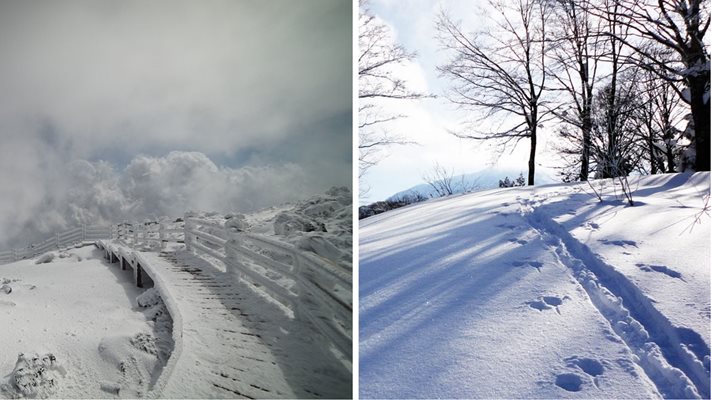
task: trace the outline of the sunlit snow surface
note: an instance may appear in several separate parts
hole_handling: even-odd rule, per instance
[[[614,198],[619,191],[608,180],[603,189],[603,202],[599,202],[587,184],[499,189],[419,203],[360,221],[360,395],[366,398],[458,397],[519,398],[573,398],[708,397],[710,325],[710,215],[701,213],[709,188],[709,173],[648,176],[631,179],[635,207]]]

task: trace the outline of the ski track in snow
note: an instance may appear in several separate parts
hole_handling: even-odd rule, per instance
[[[576,239],[562,226],[545,213],[544,203],[548,196],[541,198],[535,196],[531,199],[520,199],[520,212],[530,226],[537,230],[542,239],[554,250],[560,263],[573,271],[575,277],[588,294],[593,304],[608,321],[613,329],[637,356],[637,361],[665,398],[709,398],[709,347],[695,331],[681,327],[676,327],[652,305],[652,301],[643,294],[638,287],[612,266],[604,262],[587,247]],[[556,384],[568,391],[580,391],[581,379],[574,374],[561,374],[556,379]],[[681,274],[664,266],[638,264],[642,268],[666,274],[674,278],[681,278]],[[637,243],[629,240],[599,240],[605,245],[637,247]],[[529,302],[529,306],[542,311],[556,306],[543,299]],[[589,361],[585,361],[586,368],[597,370],[597,366]],[[521,262],[515,262],[514,266],[526,265]]]

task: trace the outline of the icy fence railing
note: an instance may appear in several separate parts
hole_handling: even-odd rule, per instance
[[[174,222],[154,221],[146,221],[142,223],[131,223],[125,222],[117,224],[114,228],[116,234],[115,238],[124,244],[134,248],[143,247],[150,249],[163,249],[168,242],[177,242],[182,243],[184,240],[184,231],[182,219],[179,219]]]
[[[294,312],[294,317],[307,319],[334,344],[338,350],[350,358],[352,354],[352,271],[320,256],[298,250],[293,245],[252,233],[232,231],[222,223],[189,215],[172,222],[147,221],[140,223],[122,223],[115,226],[115,238],[123,244],[138,250],[150,251],[164,249],[169,242],[185,243],[186,249],[215,259],[223,263],[229,271],[236,272],[240,279],[257,288]]]
[[[246,232],[232,231],[221,223],[186,216],[184,228],[185,232],[184,238],[187,249],[210,256],[224,263],[229,272],[234,271],[243,281],[266,292],[268,295],[293,311],[295,318],[302,318],[309,321],[334,344],[337,349],[348,357],[352,357],[352,271],[317,255],[304,252],[290,244],[260,235]]]
[[[81,225],[83,226],[73,228],[60,232],[56,233],[47,239],[41,242],[31,244],[23,248],[16,248],[4,251],[0,251],[0,265],[35,257],[52,250],[66,248],[80,243],[91,242],[102,239],[110,239],[115,236],[115,232],[114,227],[107,225]]]

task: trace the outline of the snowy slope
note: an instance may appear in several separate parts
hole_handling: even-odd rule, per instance
[[[710,253],[711,217],[704,213],[695,225],[709,190],[709,172],[635,178],[632,182],[637,206],[629,207],[614,199],[614,190],[608,180],[603,203],[598,202],[587,185],[579,184],[493,190],[420,203],[362,220],[360,228],[360,388],[363,398],[383,397],[608,398],[709,398],[710,288]]]

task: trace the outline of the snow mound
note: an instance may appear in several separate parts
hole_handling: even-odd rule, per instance
[[[35,397],[46,398],[51,396],[55,393],[60,378],[66,376],[66,371],[58,364],[54,355],[50,353],[41,356],[35,353],[26,354],[20,353],[14,369],[10,375],[10,379],[9,383],[0,386],[0,392],[4,393],[12,398],[37,398]]]
[[[138,334],[131,341],[134,346],[149,353],[157,356],[162,363],[166,363],[175,346],[172,338],[173,322],[171,317],[158,291],[154,288],[150,288],[136,298],[137,304],[142,307],[147,309],[143,312],[153,328],[153,335]]]
[[[144,292],[136,298],[137,304],[141,307],[149,307],[157,305],[161,303],[160,293],[154,288],[150,288]]]
[[[144,350],[142,346],[150,342],[149,334],[139,334],[133,337],[125,336],[112,336],[103,338],[99,345],[98,350],[102,359],[116,368],[115,380],[100,382],[102,390],[124,397],[136,398],[143,397],[150,391],[151,376],[159,361],[157,356]]]
[[[304,201],[296,203],[292,208],[281,212],[274,217],[273,223],[274,233],[285,238],[289,242],[304,250],[313,252],[323,257],[342,263],[351,264],[352,256],[352,198],[350,190],[345,187],[333,187],[323,195],[314,196]]]
[[[36,265],[51,263],[60,262],[81,262],[83,258],[74,252],[60,251],[58,252],[49,252],[42,255],[37,258],[35,262]]]
[[[34,263],[38,265],[41,264],[50,263],[55,257],[54,253],[50,252],[51,253],[46,253],[37,258],[36,262]]]
[[[241,232],[249,230],[249,224],[247,221],[245,216],[241,214],[229,214],[224,217],[228,220],[225,221],[225,227],[233,231],[237,232]]]
[[[98,349],[101,359],[115,368],[112,379],[100,382],[100,388],[105,392],[124,398],[138,398],[143,397],[151,390],[159,375],[166,363],[173,349],[172,332],[172,321],[160,296],[156,289],[150,288],[136,297],[137,305],[147,309],[143,312],[149,321],[149,325],[153,328],[151,332],[140,332],[131,336],[125,335],[117,335],[105,337],[101,340]]]
[[[325,224],[316,222],[292,212],[281,212],[275,217],[274,224],[274,230],[277,235],[288,236],[301,232],[310,232],[315,231],[326,232]]]
[[[13,291],[12,290],[11,286],[7,284],[2,284],[4,285],[0,286],[0,292],[7,294],[9,294]]]

